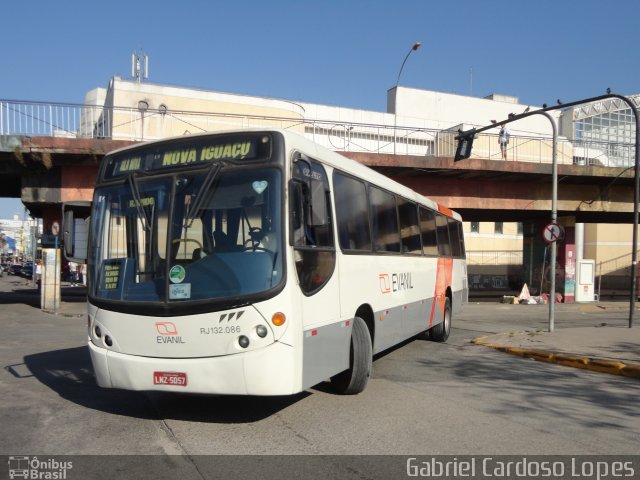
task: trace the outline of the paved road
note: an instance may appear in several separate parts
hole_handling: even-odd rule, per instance
[[[174,454],[191,456],[205,454],[430,454],[471,455],[494,454],[637,454],[640,429],[637,400],[640,396],[640,381],[523,359],[471,344],[470,339],[484,334],[546,321],[546,309],[518,310],[495,304],[470,305],[457,319],[449,342],[444,345],[416,339],[374,360],[374,374],[365,393],[355,396],[335,396],[320,385],[294,397],[215,397],[126,392],[100,389],[95,385],[85,343],[86,321],[85,317],[44,314],[32,305],[33,295],[8,293],[17,279],[0,277],[0,361],[4,369],[0,373],[0,417],[3,433],[0,437],[0,455],[120,454]],[[610,321],[624,321],[624,313],[605,313]],[[559,312],[557,322],[561,324],[565,313]]]

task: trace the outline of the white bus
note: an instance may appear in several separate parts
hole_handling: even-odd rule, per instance
[[[450,333],[452,317],[466,303],[468,291],[461,216],[372,170],[293,133],[276,129],[186,136],[137,145],[110,153],[102,161],[92,203],[87,253],[89,348],[98,385],[109,388],[221,394],[274,395],[296,394],[329,378],[336,392],[351,394],[364,390],[372,369],[372,356],[424,331],[435,341],[445,341]],[[82,261],[73,233],[83,224],[72,207],[65,212],[65,254],[74,261]]]

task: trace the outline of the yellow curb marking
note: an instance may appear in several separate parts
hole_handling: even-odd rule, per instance
[[[484,341],[494,335],[488,335],[473,339],[471,343],[519,356],[529,358],[540,361],[589,370],[635,378],[640,378],[640,364],[628,364],[618,361],[608,360],[576,355],[565,354],[542,350],[503,346],[495,343]]]

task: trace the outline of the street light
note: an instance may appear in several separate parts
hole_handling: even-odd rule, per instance
[[[396,154],[397,132],[397,95],[399,84],[401,74],[405,64],[410,55],[413,51],[417,51],[420,46],[421,46],[421,42],[415,42],[414,44],[408,52],[403,61],[397,77],[394,96],[394,155]]]
[[[552,128],[552,199],[551,222],[554,225],[557,221],[557,203],[558,179],[557,156],[557,129],[555,121],[549,113],[545,111],[537,111],[533,114],[539,114],[544,116],[550,121]],[[550,284],[549,307],[548,327],[550,332],[554,332],[555,314],[556,265],[557,255],[557,241],[551,242],[550,265]],[[527,113],[528,109],[524,112]]]

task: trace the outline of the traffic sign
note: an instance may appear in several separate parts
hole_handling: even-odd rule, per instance
[[[560,240],[564,235],[564,231],[562,227],[556,223],[552,222],[544,227],[542,231],[542,236],[545,242],[550,243],[556,242]]]

